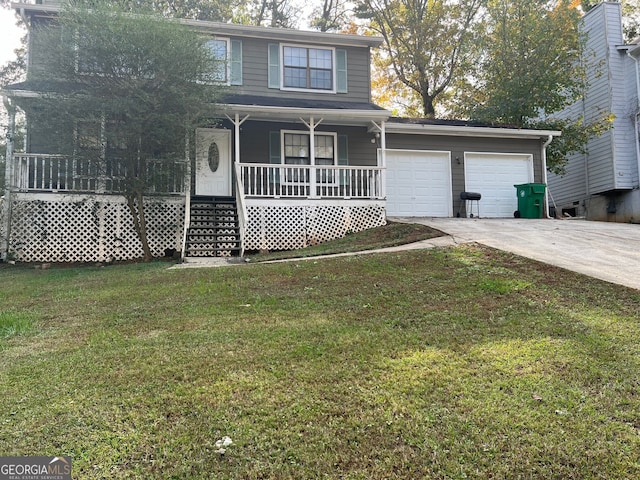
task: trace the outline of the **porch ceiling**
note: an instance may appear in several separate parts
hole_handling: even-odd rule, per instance
[[[229,115],[238,114],[254,120],[289,122],[297,121],[301,118],[309,118],[322,119],[327,123],[343,125],[369,125],[371,121],[378,122],[387,120],[390,116],[390,112],[372,103],[326,101],[295,99],[276,97],[265,97],[245,95],[234,95],[226,97],[225,102],[218,105],[222,112]]]

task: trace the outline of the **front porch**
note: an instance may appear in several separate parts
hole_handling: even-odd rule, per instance
[[[100,175],[90,166],[60,155],[34,154],[15,154],[7,173],[10,187],[5,194],[3,227],[0,236],[5,236],[7,258],[23,262],[94,262],[134,260],[142,254],[120,187],[121,178],[113,175]],[[237,205],[237,225],[240,244],[237,255],[245,251],[297,249],[324,242],[354,232],[385,224],[384,167],[328,166],[293,166],[239,163],[234,165],[232,177],[234,184],[232,199]],[[145,201],[148,217],[149,240],[154,255],[159,257],[181,252],[188,254],[188,233],[191,226],[202,228],[201,222],[196,225],[192,208],[197,208],[190,181],[185,181],[185,174],[190,168],[183,162],[176,162],[173,171],[160,175],[151,195]],[[230,246],[196,256],[234,255],[235,247]],[[198,237],[202,244],[208,240]]]
[[[268,107],[236,104],[223,107],[226,119],[213,121],[210,127],[197,129],[195,144],[186,143],[186,158],[173,162],[163,159],[143,161],[148,182],[145,203],[152,213],[147,225],[153,256],[161,256],[181,251],[182,256],[210,256],[243,255],[244,251],[296,249],[323,242],[365,229],[385,225],[385,121],[389,113],[372,108],[355,109]],[[0,252],[2,258],[28,262],[84,262],[140,259],[141,249],[122,195],[127,177],[126,168],[105,151],[98,165],[78,158],[44,153],[15,153],[11,141],[7,151],[6,186],[0,225]],[[233,216],[236,225],[230,225],[227,218],[219,230],[202,223],[219,221],[212,216],[221,206],[214,203],[224,199],[224,215]]]

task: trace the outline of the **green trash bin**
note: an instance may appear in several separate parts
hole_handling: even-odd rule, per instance
[[[517,191],[518,205],[518,210],[514,212],[514,217],[519,218],[542,218],[542,216],[544,205],[544,198],[546,190],[546,185],[537,183],[528,183],[524,184],[514,185]]]

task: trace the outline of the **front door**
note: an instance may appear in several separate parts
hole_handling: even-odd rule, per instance
[[[203,196],[232,196],[231,179],[231,132],[227,130],[201,128],[196,130],[196,174],[195,185],[196,195]]]

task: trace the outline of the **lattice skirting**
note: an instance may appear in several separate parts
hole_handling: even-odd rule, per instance
[[[142,247],[133,227],[132,219],[124,198],[118,196],[96,195],[91,196],[48,194],[17,194],[13,197],[9,253],[15,260],[23,262],[85,262],[138,259],[143,256]],[[146,202],[148,237],[152,254],[157,257],[164,256],[167,249],[181,250],[185,210],[185,197],[153,197]]]
[[[386,220],[384,207],[377,205],[349,206],[338,205],[306,206],[261,206],[247,206],[248,219],[246,226],[244,250],[286,250],[295,249],[317,244],[342,237],[348,233],[384,225]]]

